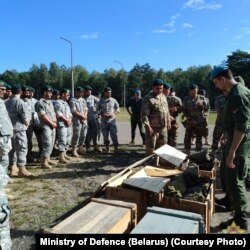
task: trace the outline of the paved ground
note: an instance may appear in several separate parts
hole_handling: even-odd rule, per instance
[[[221,223],[219,222],[225,221],[233,217],[233,213],[225,211],[223,208],[216,206],[215,213],[212,218],[211,224],[212,230],[210,231],[217,233],[218,231],[215,227]],[[126,122],[118,122],[117,124],[118,126],[119,136],[119,143],[122,144],[127,144],[129,143],[131,139],[130,132],[130,124]],[[224,194],[221,189],[219,173],[219,168],[217,172],[216,187],[216,198],[220,198],[224,197]],[[182,150],[184,145],[183,145],[185,129],[181,124],[179,131],[178,142],[178,149]],[[135,143],[138,145],[142,145],[142,140],[140,136],[138,128],[137,127]],[[212,139],[212,134],[214,126],[210,124],[209,129],[209,140],[211,143]],[[250,202],[250,189],[247,190],[248,199]],[[248,213],[248,220],[250,220],[250,213]],[[202,147],[206,148],[209,146],[204,146]],[[204,143],[204,138],[203,141]],[[191,146],[194,147],[196,146]],[[250,232],[249,230],[248,233]]]

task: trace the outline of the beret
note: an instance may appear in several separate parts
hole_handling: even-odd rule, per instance
[[[191,90],[196,89],[198,89],[198,85],[193,83],[189,86],[190,91]]]
[[[19,84],[14,84],[13,86],[12,84],[11,90],[14,91],[22,91],[22,86]]]
[[[141,91],[139,89],[135,89],[134,92],[134,94],[141,95]]]
[[[44,91],[53,92],[53,88],[51,86],[47,85],[43,86],[42,89],[43,93]]]
[[[170,83],[168,83],[164,82],[163,87],[166,89],[171,89],[171,87],[172,87]]]
[[[84,89],[82,87],[78,86],[76,89],[76,91],[83,91]]]
[[[104,90],[105,91],[111,91],[113,90],[109,87],[105,87]]]
[[[162,79],[155,79],[153,82],[152,86],[162,86],[164,83]]]
[[[92,91],[92,87],[91,87],[87,85],[87,86],[84,87],[84,90],[87,91]]]
[[[222,65],[214,66],[213,70],[210,72],[210,80],[212,80],[216,77],[222,72],[227,70],[230,68],[226,65],[224,64]]]

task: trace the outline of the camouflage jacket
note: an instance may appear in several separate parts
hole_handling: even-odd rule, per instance
[[[220,95],[216,97],[214,104],[214,106],[217,112],[216,123],[219,126],[223,125],[222,124],[222,117],[225,101],[225,97],[224,95]]]

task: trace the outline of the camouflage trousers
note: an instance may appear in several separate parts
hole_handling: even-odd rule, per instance
[[[93,145],[96,146],[97,144],[98,129],[99,125],[97,119],[92,118],[94,119],[89,119],[88,122],[88,129],[85,142],[86,146],[89,147],[91,142],[92,139],[93,141]]]
[[[12,147],[11,142],[11,137],[9,136],[0,136],[0,161],[1,167],[7,171],[9,163],[9,153]]]
[[[72,135],[72,126],[68,127],[63,126],[61,127],[57,127],[58,143],[58,149],[60,152],[64,152],[68,150],[70,143],[71,145]]]
[[[146,149],[146,155],[148,156],[152,154],[154,150],[166,144],[167,144],[168,140],[168,132],[166,127],[162,128],[153,128],[153,132],[152,135],[150,135],[146,133],[146,143],[145,141]]]
[[[85,123],[82,124],[82,123],[79,124],[73,123],[73,127],[72,136],[71,146],[74,147],[83,146],[85,141],[86,136],[88,128],[87,124]]]
[[[184,145],[185,149],[190,150],[191,148],[191,140],[194,134],[196,137],[196,150],[201,150],[202,148],[202,136],[206,135],[205,134],[205,129],[204,127],[196,126],[186,126],[185,136],[184,141]]]
[[[45,125],[42,128],[42,148],[41,157],[50,157],[51,154],[55,143],[56,129],[51,129],[49,126]]]
[[[104,141],[104,145],[108,146],[110,142],[109,139],[109,133],[111,138],[111,139],[115,147],[119,145],[118,141],[117,132],[116,120],[114,119],[111,120],[103,119],[101,121],[101,130],[103,135]]]
[[[10,208],[8,207],[8,203],[6,195],[1,186],[0,189],[0,249],[5,250],[11,250],[12,243],[10,235],[10,228],[9,224]],[[0,181],[2,185],[2,175],[0,172]]]
[[[171,128],[168,132],[168,144],[173,147],[176,147],[177,145],[178,128],[179,126],[177,122],[177,121],[174,123],[171,122]]]
[[[26,131],[24,130],[22,131],[15,131],[11,140],[12,142],[12,148],[9,153],[9,164],[12,165],[17,165],[22,167],[25,166],[27,161],[26,158],[28,150],[27,143],[27,138]]]
[[[213,135],[212,146],[211,145],[212,150],[216,150],[218,149],[218,145],[223,132],[223,131],[222,127],[217,124],[216,123],[213,131]]]

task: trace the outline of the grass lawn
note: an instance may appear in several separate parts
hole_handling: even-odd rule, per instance
[[[123,109],[125,108],[120,108],[120,112],[116,117],[116,118],[118,122],[128,122],[130,121],[130,117],[127,111],[125,110]],[[210,126],[211,125],[214,125],[215,124],[216,116],[217,116],[216,112],[212,111],[211,111],[208,117],[209,121]]]

